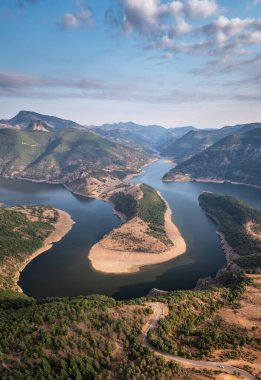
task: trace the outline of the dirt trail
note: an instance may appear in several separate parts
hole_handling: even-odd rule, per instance
[[[187,367],[199,368],[203,369],[205,368],[209,369],[222,371],[230,374],[234,374],[236,373],[240,375],[245,379],[252,380],[257,380],[255,377],[246,371],[236,367],[230,365],[225,362],[214,362],[208,361],[192,360],[170,354],[154,347],[149,343],[148,338],[148,332],[156,327],[159,320],[164,317],[168,314],[168,308],[166,304],[159,302],[154,302],[146,304],[152,308],[153,312],[149,319],[142,329],[142,338],[143,344],[157,355],[161,356],[167,360],[174,360],[179,363]]]

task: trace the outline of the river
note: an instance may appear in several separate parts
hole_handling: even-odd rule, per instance
[[[18,181],[14,180],[0,180],[0,199],[6,206],[19,205],[46,204],[62,209],[69,213],[76,223],[68,234],[48,251],[34,259],[21,273],[19,284],[26,294],[37,298],[59,296],[74,296],[96,294],[104,294],[119,299],[128,299],[145,295],[154,287],[167,290],[176,289],[191,289],[195,286],[197,279],[211,275],[215,275],[219,268],[224,265],[225,259],[220,242],[216,234],[216,225],[203,212],[199,206],[197,199],[199,194],[205,190],[216,192],[222,194],[233,195],[248,203],[257,209],[261,209],[261,190],[241,185],[190,182],[184,183],[162,183],[161,178],[170,168],[172,164],[162,159],[144,168],[144,174],[133,178],[132,183],[147,183],[160,191],[169,204],[173,212],[174,221],[180,230],[187,244],[187,253],[169,262],[144,268],[139,273],[126,275],[106,275],[93,270],[87,257],[90,248],[104,235],[120,224],[120,220],[113,214],[111,205],[102,201],[74,195],[61,186]]]

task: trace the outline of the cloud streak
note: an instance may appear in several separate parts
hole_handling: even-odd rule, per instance
[[[191,88],[179,87],[168,89],[155,89],[155,85],[151,83],[134,81],[115,83],[99,80],[92,80],[84,78],[72,79],[59,79],[48,77],[28,75],[21,73],[0,72],[0,96],[11,97],[21,97],[47,99],[96,99],[124,101],[137,103],[158,104],[200,103],[227,100],[261,101],[261,97],[260,82],[261,75],[257,74],[249,81],[245,78],[228,82],[225,89],[221,83],[204,86],[199,86],[191,92]]]

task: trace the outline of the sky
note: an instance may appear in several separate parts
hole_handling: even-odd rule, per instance
[[[261,0],[54,0],[0,0],[0,118],[9,119],[21,110],[28,110],[74,120],[85,125],[97,125],[130,120],[142,124],[156,124],[168,127],[193,125],[199,128],[211,128],[250,122],[261,122]]]

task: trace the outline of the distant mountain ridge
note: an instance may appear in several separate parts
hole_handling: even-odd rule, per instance
[[[238,132],[224,138],[220,140],[202,152],[179,164],[163,177],[164,181],[178,180],[176,179],[189,180],[197,179],[204,180],[215,180],[228,181],[248,184],[252,185],[261,186],[261,123],[249,125],[239,129]]]
[[[139,145],[146,148],[154,150],[158,150],[159,146],[170,139],[173,139],[181,137],[189,131],[196,129],[190,126],[186,127],[169,128],[165,128],[159,125],[142,125],[134,123],[130,121],[128,122],[123,122],[108,124],[104,124],[100,126],[88,126],[89,129],[93,129],[97,133],[104,137],[113,139],[117,141]]]
[[[30,125],[30,123],[38,122],[47,123],[49,126],[50,130],[56,130],[72,128],[74,129],[85,130],[85,127],[73,121],[59,118],[55,116],[44,115],[35,112],[27,111],[20,111],[17,115],[12,118],[8,120],[0,120],[0,127],[5,128],[12,128],[26,130]]]
[[[192,130],[187,133],[183,136],[181,138],[167,141],[165,145],[161,146],[159,150],[162,156],[173,157],[174,161],[180,162],[184,161],[205,150],[218,141],[225,137],[241,131],[247,131],[255,128],[261,125],[261,123],[249,123],[251,124],[246,124],[231,126],[226,126],[220,129],[196,130]]]

